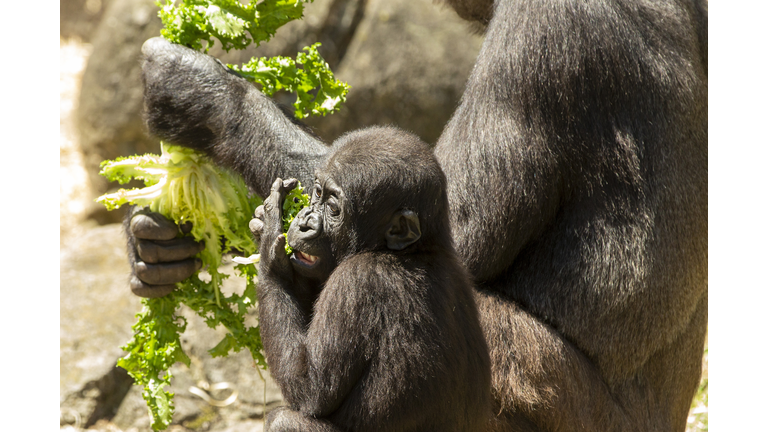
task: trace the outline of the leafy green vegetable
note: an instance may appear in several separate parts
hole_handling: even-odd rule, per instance
[[[300,119],[310,114],[315,115],[324,115],[336,111],[345,100],[349,87],[346,83],[336,80],[328,65],[322,58],[316,49],[321,43],[316,43],[300,52],[295,60],[285,57],[255,58],[241,67],[229,65],[233,69],[249,80],[260,84],[262,92],[271,97],[276,91],[283,90],[297,94],[297,99],[294,105],[296,117]],[[311,93],[314,89],[318,89],[315,95]]]
[[[177,223],[192,222],[191,235],[198,241],[205,241],[205,249],[198,254],[212,279],[208,282],[201,280],[197,274],[178,284],[177,289],[165,297],[142,300],[143,310],[137,315],[138,321],[133,327],[135,337],[121,348],[129,353],[117,362],[144,388],[142,395],[147,402],[154,430],[165,429],[170,424],[174,408],[172,400],[173,394],[164,390],[172,378],[169,368],[176,362],[190,363],[182,349],[179,335],[186,329],[186,320],[175,314],[180,304],[185,304],[203,318],[209,327],[223,325],[229,332],[220,343],[209,351],[212,356],[225,356],[231,351],[237,352],[247,347],[257,365],[266,368],[258,328],[246,328],[244,318],[248,309],[256,304],[256,267],[240,264],[235,266],[236,272],[247,280],[244,295],[221,296],[220,287],[227,275],[218,271],[224,253],[234,248],[247,255],[255,253],[257,248],[251,239],[248,223],[261,200],[257,197],[250,197],[243,180],[229,171],[216,166],[200,153],[183,147],[162,144],[162,154],[137,156],[102,162],[101,174],[124,185],[132,178],[144,180],[146,188],[119,191],[99,197],[97,201],[112,209],[128,203],[148,207],[151,211],[160,213]]]
[[[290,225],[299,211],[310,204],[310,200],[309,195],[304,194],[300,182],[298,182],[296,187],[287,194],[283,204],[282,231],[287,232]],[[286,241],[285,250],[288,255],[292,254],[293,249]]]
[[[220,286],[219,280],[224,276],[216,271],[221,262],[222,252],[219,237],[224,237],[224,250],[235,249],[245,252],[256,250],[247,227],[255,206],[247,199],[249,192],[241,179],[229,171],[215,166],[202,154],[187,148],[162,144],[162,156],[150,154],[102,162],[100,173],[110,180],[125,184],[131,177],[143,180],[148,188],[127,190],[122,189],[115,193],[101,196],[96,200],[111,210],[127,203],[149,207],[150,211],[161,213],[178,224],[192,222],[192,236],[197,240],[205,240],[205,248],[201,256],[204,265],[210,269],[213,286]],[[216,299],[219,305],[219,292],[217,288]]]
[[[233,49],[241,50],[253,43],[257,45],[270,39],[275,33],[276,29],[293,20],[302,18],[304,5],[313,0],[264,0],[258,3],[251,1],[244,5],[237,0],[184,0],[176,7],[171,0],[156,2],[161,8],[160,15],[165,27],[160,33],[169,41],[207,52],[214,43],[214,39],[218,40],[226,51]],[[337,111],[345,100],[350,86],[336,79],[332,72],[317,50],[317,43],[297,54],[296,60],[287,57],[253,58],[243,66],[227,65],[247,79],[260,85],[263,92],[269,96],[280,90],[296,93],[295,116],[300,119],[310,115],[324,115]]]
[[[165,28],[160,32],[167,40],[199,50],[204,48],[206,52],[214,43],[213,38],[219,40],[225,50],[235,49],[242,50],[252,43],[260,44],[270,39],[278,28],[293,20],[302,18],[305,4],[313,0],[265,0],[258,3],[249,1],[246,5],[237,0],[182,0],[178,6],[174,6],[174,0],[159,1],[155,2],[161,9],[159,14]],[[205,48],[201,42],[206,41]]]

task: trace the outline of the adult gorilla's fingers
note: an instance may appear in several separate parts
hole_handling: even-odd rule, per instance
[[[136,244],[137,252],[142,261],[152,264],[164,262],[171,262],[184,260],[192,257],[204,249],[204,242],[197,242],[191,237],[182,237],[164,241],[149,241],[139,239]]]
[[[162,285],[171,284],[182,281],[193,274],[202,267],[202,263],[200,259],[185,259],[187,260],[177,261],[172,263],[156,264],[150,264],[143,262],[137,262],[134,267],[135,275],[142,281],[151,285]]]
[[[141,49],[143,55],[150,58],[156,56],[161,53],[169,51],[173,49],[173,45],[163,37],[153,37],[144,42]]]
[[[150,285],[145,283],[133,274],[130,281],[130,286],[131,290],[135,295],[146,298],[155,298],[162,297],[169,294],[175,288],[175,284],[157,285]]]
[[[177,66],[180,64],[189,68],[188,72],[194,73],[215,71],[220,72],[226,71],[226,66],[219,60],[211,56],[179,44],[172,43],[161,37],[155,37],[149,39],[143,43],[141,50],[146,63],[159,63],[165,66]],[[145,80],[150,81],[152,77],[146,77],[148,69],[154,69],[154,71],[165,74],[174,73],[178,74],[180,71],[175,68],[171,71],[165,71],[160,68],[145,67]]]
[[[172,221],[159,213],[144,211],[139,211],[131,218],[130,225],[130,229],[136,239],[157,240],[170,240],[176,237],[179,231],[179,227]]]
[[[192,223],[188,221],[179,225],[180,231],[181,229],[182,234],[186,234],[185,235],[190,233],[193,227]]]

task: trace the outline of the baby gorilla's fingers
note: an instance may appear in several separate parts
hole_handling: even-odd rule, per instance
[[[175,238],[171,240],[161,240],[151,241],[139,239],[136,243],[137,252],[142,261],[153,264],[164,262],[171,262],[184,260],[192,257],[204,249],[204,243],[195,241],[192,237],[184,237],[180,238]]]
[[[280,234],[275,239],[268,252],[268,258],[266,261],[269,267],[270,271],[284,278],[290,278],[291,276],[292,270],[289,258],[285,251],[286,239],[284,234]],[[264,258],[262,256],[262,263],[264,262]]]
[[[249,223],[249,228],[254,236],[258,243],[263,231],[264,225],[263,221],[259,219],[252,219]]]
[[[283,181],[283,187],[285,193],[289,192],[297,186],[298,182],[298,180],[294,178],[293,178],[288,179]]]
[[[285,235],[281,233],[275,240],[272,245],[271,258],[279,260],[282,257],[286,257],[287,262],[287,256],[285,252],[285,246],[286,242]]]
[[[282,191],[282,180],[278,177],[272,184],[269,196],[264,200],[263,207],[264,216],[267,217],[273,215],[274,212],[282,209],[281,193]]]
[[[257,243],[260,243],[261,237],[263,233],[264,226],[264,222],[265,214],[264,205],[259,205],[254,212],[254,218],[249,223],[249,227]]]
[[[140,280],[137,276],[133,275],[130,281],[130,286],[132,293],[140,297],[149,298],[159,298],[168,295],[175,288],[175,284],[157,285],[153,285],[147,284]]]
[[[262,204],[255,209],[254,213],[254,217],[263,221],[264,217],[264,205]]]
[[[283,188],[283,179],[277,178],[272,185],[270,194],[264,202],[264,216],[262,219],[264,226],[262,236],[269,235],[268,239],[274,238],[282,232],[282,219],[283,213],[282,208],[285,195]]]
[[[181,281],[190,276],[201,268],[202,264],[201,259],[185,259],[187,260],[177,261],[172,263],[156,264],[150,264],[143,262],[137,262],[134,267],[135,275],[143,282],[150,285],[160,285],[173,284]]]

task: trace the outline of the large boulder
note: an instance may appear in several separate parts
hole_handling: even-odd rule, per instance
[[[74,38],[84,41],[90,41],[95,29],[100,21],[108,4],[114,0],[60,0],[60,36],[65,39]]]
[[[348,130],[376,124],[392,124],[413,132],[429,143],[435,143],[458,104],[482,43],[482,38],[470,32],[468,26],[451,10],[434,4],[428,0],[371,0],[364,18],[336,72],[337,77],[352,85],[346,103],[338,113],[324,118],[312,118],[307,121],[322,138],[331,141]]]
[[[98,194],[106,192],[109,186],[108,182],[98,174],[101,161],[105,159],[149,152],[159,153],[158,141],[147,136],[141,116],[143,101],[139,59],[141,45],[147,39],[158,34],[162,26],[153,0],[122,0],[109,3],[92,39],[93,49],[82,78],[82,85],[75,120],[84,161],[93,193]],[[120,213],[107,214],[93,203],[93,211],[100,211],[98,220],[104,223],[119,220]]]

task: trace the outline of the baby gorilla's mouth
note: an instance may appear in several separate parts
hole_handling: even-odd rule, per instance
[[[295,252],[295,256],[296,256],[298,260],[305,264],[310,265],[314,265],[318,258],[318,257],[312,255],[306,254],[300,251],[296,250]]]

